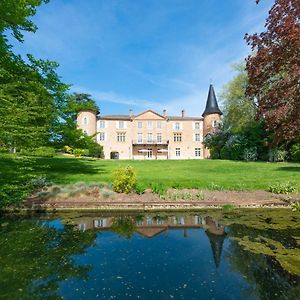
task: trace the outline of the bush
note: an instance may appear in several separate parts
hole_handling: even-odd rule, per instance
[[[89,153],[89,156],[99,158],[104,158],[103,147],[100,145],[96,143],[92,143],[94,144],[89,145],[88,149]]]
[[[166,187],[162,185],[164,184],[159,183],[152,183],[151,186],[152,192],[161,196],[165,194],[166,192]]]
[[[39,177],[34,178],[29,181],[29,186],[34,190],[40,190],[44,188],[45,187],[52,185],[52,184],[47,178],[43,176],[39,176]]]
[[[137,184],[135,188],[135,192],[140,195],[143,194],[144,194],[145,190],[146,190],[146,186],[142,184]]]
[[[258,158],[258,154],[257,149],[256,147],[252,147],[250,148],[246,148],[244,151],[243,155],[243,159],[246,161],[256,161]]]
[[[65,145],[63,148],[63,150],[64,152],[69,154],[73,154],[73,148],[69,146]]]
[[[291,149],[291,157],[292,161],[300,162],[300,143],[296,143],[298,144],[294,144]]]
[[[54,156],[56,151],[55,150],[53,147],[41,147],[37,148],[34,152],[34,156],[51,157],[53,157]]]
[[[297,187],[294,184],[290,183],[278,183],[280,184],[271,185],[268,190],[270,192],[277,194],[288,194],[293,193],[297,191]]]
[[[113,171],[113,178],[112,187],[115,192],[120,193],[128,193],[135,189],[136,187],[137,182],[136,175],[134,169],[130,166],[128,166],[124,168],[119,168]]]
[[[20,151],[20,155],[27,156],[31,156],[48,157],[52,157],[54,156],[56,152],[54,148],[53,147],[49,147],[43,146],[44,147],[39,147],[35,149],[28,149],[30,148],[22,149]]]
[[[87,153],[86,150],[87,149],[82,149],[76,148],[78,149],[74,149],[73,152],[73,153],[76,158],[80,158]]]
[[[269,151],[268,156],[268,160],[271,162],[281,162],[286,160],[287,156],[287,151],[276,148]]]

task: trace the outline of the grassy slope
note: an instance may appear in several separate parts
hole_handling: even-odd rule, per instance
[[[109,182],[111,178],[111,171],[116,167],[130,165],[136,169],[138,177],[138,181],[147,185],[154,183],[161,183],[167,187],[205,188],[215,186],[215,188],[251,190],[260,189],[266,189],[272,184],[280,182],[293,182],[300,185],[300,164],[292,163],[239,162],[235,161],[209,160],[161,161],[92,161],[80,159],[62,157],[48,158],[33,158],[27,159],[26,163],[19,159],[13,159],[10,156],[0,157],[0,184],[7,183],[17,180],[25,172],[35,175],[44,175],[56,183],[72,183],[80,181],[91,182]]]

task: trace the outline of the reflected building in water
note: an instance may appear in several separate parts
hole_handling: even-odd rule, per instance
[[[197,228],[205,230],[205,232],[209,240],[215,265],[217,268],[220,264],[223,245],[226,235],[224,226],[218,223],[218,221],[209,216],[194,215],[184,216],[157,216],[147,215],[145,216],[134,216],[130,217],[135,226],[135,232],[146,238],[152,238],[173,229],[183,229],[183,236],[188,238],[188,229],[197,229]],[[79,230],[84,231],[90,229],[105,231],[106,230],[111,230],[116,217],[107,216],[107,217],[102,216],[100,217],[85,217],[74,219],[73,220]]]

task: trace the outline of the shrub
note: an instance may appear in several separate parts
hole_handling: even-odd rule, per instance
[[[52,183],[44,176],[41,176],[34,178],[29,181],[29,186],[31,186],[33,190],[40,190],[44,188],[45,187],[52,185]]]
[[[300,162],[300,143],[296,143],[298,144],[294,144],[291,149],[291,158],[293,161]]]
[[[287,156],[287,151],[276,148],[269,151],[268,156],[268,160],[271,162],[281,162],[286,160]]]
[[[202,191],[198,191],[200,192],[197,192],[195,196],[196,196],[197,200],[204,200],[204,193]]]
[[[161,196],[163,196],[166,192],[166,188],[162,185],[164,184],[158,183],[152,183],[151,186],[152,192]]]
[[[73,154],[73,148],[69,146],[65,145],[63,148],[63,150],[64,152],[69,154]]]
[[[144,194],[145,190],[146,190],[146,186],[142,184],[137,184],[135,188],[135,192],[140,195],[143,194]]]
[[[113,171],[113,178],[112,187],[115,192],[120,193],[128,193],[135,189],[137,182],[136,175],[134,169],[130,166],[128,166],[124,168],[119,168]]]
[[[81,158],[84,154],[85,156],[86,151],[85,149],[81,149],[78,148],[74,149],[73,153],[76,158]]]
[[[223,205],[223,209],[225,212],[229,212],[235,209],[235,206],[232,204],[225,204]]]
[[[34,155],[34,156],[51,157],[53,157],[55,154],[55,149],[52,147],[40,147],[36,149],[35,148]]]
[[[294,204],[293,202],[291,206],[292,210],[292,211],[296,212],[300,212],[300,203],[299,202],[295,202]]]
[[[55,154],[55,150],[53,147],[49,147],[43,146],[44,147],[39,147],[35,149],[28,149],[30,148],[22,149],[20,151],[20,155],[28,156],[32,156],[49,157],[53,157]]]
[[[271,185],[268,190],[270,192],[277,194],[288,194],[293,193],[297,191],[297,187],[294,184],[290,183],[278,183],[280,184]]]
[[[243,159],[246,161],[256,161],[258,158],[258,154],[257,149],[256,147],[252,147],[250,148],[246,148],[244,151],[243,155]]]
[[[93,144],[89,145],[88,149],[89,153],[89,156],[99,158],[104,158],[103,147],[100,145],[96,143],[91,143]]]

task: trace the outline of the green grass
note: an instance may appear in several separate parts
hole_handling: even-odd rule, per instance
[[[266,190],[273,184],[288,182],[300,183],[300,164],[294,163],[239,162],[237,161],[215,160],[193,160],[171,161],[134,161],[90,160],[70,158],[59,156],[52,158],[41,158],[35,157],[23,159],[12,156],[4,155],[0,156],[0,184],[7,184],[16,183],[24,181],[27,176],[34,176],[43,175],[56,184],[64,184],[80,182],[110,182],[112,170],[118,167],[129,165],[133,166],[137,173],[138,182],[149,187],[154,184],[160,184],[167,188],[207,188],[221,190],[251,190],[262,189]]]

